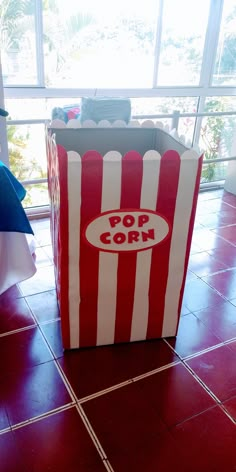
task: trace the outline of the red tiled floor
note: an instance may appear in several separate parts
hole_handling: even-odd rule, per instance
[[[214,405],[214,401],[183,365],[181,363],[159,372],[142,380],[138,381],[139,388],[141,388],[149,402],[153,406],[167,426],[170,427],[183,421],[190,417],[199,413],[209,408]]]
[[[235,352],[236,352],[236,340],[234,338],[234,340],[229,342],[228,344],[227,342],[227,347]]]
[[[214,230],[214,233],[228,241],[235,246],[236,244],[236,224],[233,225],[224,227]],[[234,223],[236,223],[236,208],[235,211],[235,219]]]
[[[56,319],[60,316],[55,289],[50,291],[45,291],[42,297],[41,293],[33,295],[26,297],[26,300],[31,310],[39,323]]]
[[[52,261],[53,260],[53,256],[52,247],[51,245],[46,245],[48,246],[43,246],[43,251],[47,254],[48,258]]]
[[[208,200],[214,200],[219,198],[222,199],[223,194],[224,196],[224,191],[221,189],[217,190],[210,190],[206,192],[200,192],[198,198],[199,203]]]
[[[142,417],[143,428],[147,428],[150,421],[150,433],[154,427],[155,433],[161,432],[162,429],[156,427],[158,423],[155,415],[157,414],[163,423],[169,428],[205,410],[214,406],[215,402],[181,363],[152,375],[144,378],[119,389],[100,396],[82,404],[96,432],[116,425],[116,430],[119,431],[123,428],[126,432],[130,428],[134,428],[133,434],[139,435],[139,431],[135,424],[134,418]],[[134,441],[140,439],[134,437]],[[113,437],[109,439],[113,442]],[[111,435],[111,429],[108,434]]]
[[[175,355],[162,339],[155,341],[142,342],[119,345],[69,351],[65,352],[63,357],[58,360],[60,364],[67,376],[78,398],[81,398],[107,388],[175,361],[178,359]]]
[[[221,300],[220,294],[218,294],[202,280],[198,279],[196,280],[190,281],[186,283],[183,301],[183,303],[191,312],[195,311],[214,305],[218,304]]]
[[[20,283],[19,286],[23,296],[27,296],[47,291],[54,289],[55,287],[54,269],[52,265],[48,267],[41,267],[37,269],[37,271],[33,277]]]
[[[181,316],[184,316],[191,313],[188,308],[184,305],[182,305],[181,312]]]
[[[117,390],[84,403],[83,407],[105,450],[115,470],[159,470],[150,468],[159,466],[161,470],[165,470],[165,464],[169,466],[174,463],[167,454],[167,445],[169,442],[169,454],[173,444],[173,450],[171,454],[176,452],[173,439],[167,431],[163,431],[163,422],[169,427],[188,417],[213,406],[214,402],[181,364],[171,368]],[[176,459],[178,466],[182,463],[184,469],[184,464],[177,453]],[[143,467],[146,455],[147,469],[139,467],[139,460]],[[185,390],[181,389],[184,382]],[[128,469],[127,464],[132,468]],[[147,450],[151,456],[147,455]]]
[[[41,472],[45,471],[56,472],[101,472],[106,470],[101,459],[86,430],[75,408],[72,408],[28,425],[9,433],[0,436],[0,446],[1,468],[1,472]]]
[[[9,432],[4,434],[0,435],[0,447],[1,469],[2,472],[12,472],[17,470],[17,472],[26,472],[25,465],[23,462],[23,458],[20,451],[17,447],[13,432]]]
[[[175,446],[175,442],[163,423],[158,414],[139,388],[137,382],[128,386],[110,393],[106,395],[85,403],[83,407],[93,427],[97,433],[99,439],[103,445],[113,467],[117,471],[132,471],[173,470],[165,468],[174,465],[173,454],[176,462],[180,456]],[[172,447],[172,454],[167,453]]]
[[[224,401],[236,395],[236,352],[232,351],[228,346],[223,346],[187,361],[188,364],[199,377],[216,396],[220,401]]]
[[[190,469],[190,464],[186,463],[186,454],[178,444],[169,431],[165,431],[165,432],[154,437],[145,437],[141,447],[135,450],[135,452],[130,451],[126,453],[124,453],[115,447],[112,451],[111,459],[111,463],[115,471],[130,472],[130,471],[141,472],[169,472],[176,471],[187,472],[192,471],[192,466]]]
[[[51,237],[49,229],[47,227],[42,229],[40,227],[35,229],[33,228],[35,232],[35,238],[38,243],[41,247],[46,246],[51,244]]]
[[[235,396],[231,398],[223,403],[223,404],[225,408],[234,420],[235,422],[236,420],[236,396]]]
[[[203,251],[203,249],[198,245],[194,242],[192,242],[191,247],[191,254],[195,254]]]
[[[207,201],[201,202],[200,200],[198,201],[197,210],[198,213],[204,212],[205,213],[216,213],[224,211],[229,211],[230,209],[228,202],[224,201],[220,198],[215,198],[217,199],[211,199]]]
[[[236,267],[236,247],[232,246],[233,245],[228,245],[227,247],[219,249],[215,249],[211,251],[208,253],[218,260],[224,263],[228,268],[232,267]]]
[[[0,431],[6,429],[10,427],[10,425],[7,414],[6,410],[1,400],[0,401]],[[1,458],[1,454],[0,456]]]
[[[29,471],[40,472],[46,471],[55,472],[83,472],[100,472],[105,471],[104,465],[75,407],[70,409],[53,415],[14,431],[14,438],[17,446],[21,452],[22,456],[22,460],[25,465],[25,470]]]
[[[23,298],[4,297],[3,294],[0,298],[0,332],[1,334],[29,326],[35,325],[35,322],[29,309],[27,304]]]
[[[40,327],[46,339],[56,358],[62,357],[64,352],[62,344],[61,328],[61,324],[60,320],[50,323],[44,324]]]
[[[235,214],[226,212],[222,212],[203,215],[199,217],[199,223],[204,227],[210,229],[216,229],[225,226],[235,224],[235,220],[236,220]]]
[[[189,315],[181,317],[176,338],[168,339],[169,344],[174,348],[178,355],[185,357],[213,346],[218,344],[222,341],[209,329],[193,314],[189,314]]]
[[[231,205],[236,208],[236,196],[228,192],[224,191],[222,196],[222,200],[230,205]]]
[[[227,266],[226,264],[216,259],[212,256],[210,255],[206,252],[202,252],[197,254],[191,255],[188,268],[195,274],[200,277],[214,273],[224,269],[228,267]]]
[[[189,465],[189,471],[194,472],[220,472],[224,471],[231,472],[235,471],[236,464],[235,453],[236,431],[236,427],[225,414],[221,411],[218,406],[205,412],[177,426],[172,432],[175,438],[178,442],[178,447],[184,449],[185,455],[185,460]]]
[[[186,279],[186,283],[190,281],[197,280],[198,278],[199,277],[190,270],[188,270],[187,273]]]
[[[231,269],[233,270],[228,270],[224,272],[221,272],[217,274],[205,277],[203,279],[207,284],[216,290],[227,299],[232,299],[236,297],[236,269]],[[186,304],[188,307],[187,303]],[[196,310],[191,310],[194,311]]]
[[[37,268],[45,266],[50,266],[52,263],[52,261],[48,256],[44,248],[37,247],[36,251],[35,252],[35,261]]]
[[[20,289],[16,284],[15,286],[13,286],[6,291],[0,295],[0,298],[1,302],[5,302],[7,301],[11,302],[15,301],[15,299],[23,297],[23,295]]]
[[[112,470],[99,456],[83,423],[91,421],[103,459],[107,456],[115,472],[174,472],[219,472],[236,470],[235,448],[236,428],[236,340],[228,342],[236,337],[236,247],[225,240],[234,241],[235,221],[236,197],[221,190],[200,194],[189,267],[177,338],[168,338],[172,348],[163,340],[70,351],[64,352],[62,347],[59,314],[56,299],[49,225],[49,220],[37,220],[32,223],[36,235],[38,272],[34,277],[7,291],[0,298],[0,434],[0,472],[40,472],[48,470],[61,472]],[[83,410],[78,411],[71,405],[72,399],[68,392],[68,383],[79,399],[92,395],[86,402],[82,400]],[[222,403],[222,411],[207,390],[210,388]],[[192,357],[185,361],[189,367],[177,356]],[[117,388],[113,386],[128,381],[126,386]],[[134,382],[133,378],[142,374],[146,376]],[[146,375],[159,367],[158,374]],[[100,391],[108,388],[112,389],[101,396]],[[14,431],[2,433],[11,426]],[[208,350],[204,354],[198,355],[201,350]],[[9,331],[21,329],[13,334]],[[178,354],[173,354],[173,346]],[[175,366],[168,367],[173,361]],[[63,375],[58,371],[63,368]]]
[[[10,424],[13,425],[32,418],[69,403],[72,401],[57,370],[53,362],[46,362],[48,363],[38,365],[31,368],[27,368],[20,372],[16,372],[9,374],[7,372],[1,376],[1,384],[0,399],[6,411]]]
[[[232,299],[230,299],[230,303],[234,305],[235,307],[236,305],[236,298]]]
[[[26,368],[32,367],[52,360],[52,356],[38,328],[35,327],[31,329],[22,331],[9,335],[1,337],[0,348],[0,379],[3,372],[7,373],[12,372],[19,372]]]
[[[236,306],[229,302],[222,299],[220,303],[215,306],[206,308],[195,313],[196,317],[204,323],[208,329],[214,333],[218,337],[223,341],[227,341],[236,336]]]
[[[202,250],[207,251],[220,248],[228,247],[230,243],[222,238],[212,231],[211,231],[207,229],[202,229],[204,230],[199,230],[194,233],[193,238],[193,242],[202,248]]]
[[[134,452],[137,448],[141,447],[145,437],[150,438],[167,430],[166,426],[155,409],[139,386],[139,382],[135,382],[106,394],[84,403],[82,406],[88,417],[92,426],[97,433],[99,438],[104,445],[109,457],[109,449],[114,448],[119,449],[122,444],[123,454],[130,449]]]

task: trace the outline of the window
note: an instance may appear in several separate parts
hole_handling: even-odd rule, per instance
[[[234,85],[235,87],[236,81],[236,0],[225,0],[224,5],[221,27],[216,59],[214,71],[213,76],[213,85]]]
[[[151,115],[171,115],[177,110],[180,114],[178,122],[178,133],[189,142],[200,145],[205,151],[205,160],[231,157],[231,141],[236,129],[236,0],[147,0],[140,2],[136,0],[121,0],[115,3],[108,0],[87,0],[83,2],[72,0],[0,0],[1,52],[6,108],[9,112],[8,130],[10,165],[16,176],[23,181],[27,181],[28,199],[24,201],[27,206],[41,205],[48,202],[46,178],[46,161],[44,139],[44,121],[51,118],[53,109],[79,103],[82,96],[123,96],[131,98],[132,115],[147,118]],[[225,178],[228,163],[205,164],[202,176],[203,183]],[[172,116],[160,118],[164,125],[173,126]],[[212,112],[221,114],[212,116],[200,116]]]
[[[205,151],[204,156],[205,160],[213,160],[219,158],[228,158],[232,156],[232,145],[236,130],[236,114],[213,116],[209,116],[204,118],[201,125],[200,140],[200,146]],[[205,104],[205,112],[212,112],[229,113],[236,109],[236,97],[207,97]],[[224,162],[211,163],[204,165],[202,175],[202,182],[207,182],[224,180],[227,174],[228,162]]]
[[[10,0],[0,0],[0,38],[3,74],[3,79],[4,85],[37,85],[37,72],[36,49],[35,6],[35,0],[30,0],[26,1],[20,0],[14,1]]]
[[[200,81],[200,77],[206,31],[210,4],[209,0],[194,1],[184,0],[172,1],[174,0],[164,0],[164,7],[162,25],[162,31],[159,66],[158,68],[157,85],[174,86],[198,85]]]
[[[45,142],[45,132],[43,124],[25,125],[8,124],[7,131],[10,168],[17,179],[24,183],[25,181],[27,190],[29,190],[27,181],[39,181],[38,183],[30,186],[30,191],[27,192],[27,196],[24,201],[24,206],[30,207],[39,205],[48,204],[48,196],[47,187],[43,181],[47,176],[47,168]]]
[[[44,34],[44,57],[46,85],[53,87],[99,88],[152,87],[154,56],[157,0],[147,0],[141,3],[134,0],[119,0],[119,2],[111,2],[107,0],[88,0],[84,3],[70,0],[60,0],[52,4],[44,8],[43,14]]]

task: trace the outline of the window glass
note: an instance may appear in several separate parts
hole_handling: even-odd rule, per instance
[[[198,97],[158,97],[154,98],[137,98],[131,100],[132,108],[132,115],[144,115],[167,114],[171,114],[175,111],[179,111],[181,113],[196,113],[198,105]],[[183,135],[186,141],[192,142],[195,125],[196,118],[187,116],[179,119],[178,132],[180,136]],[[166,118],[161,118],[159,119],[154,119],[154,121],[162,121],[164,125],[168,125],[171,130],[172,124],[172,119]]]
[[[236,81],[236,0],[225,0],[224,3],[223,15],[221,25],[220,35],[219,40],[213,77],[213,85],[235,85]]]
[[[48,183],[42,183],[40,184],[32,184],[25,186],[25,188],[27,192],[26,196],[22,203],[23,207],[25,208],[29,208],[42,206],[49,205]]]
[[[19,181],[24,181],[38,179],[42,179],[47,177],[47,167],[45,143],[45,132],[44,125],[37,124],[35,125],[12,125],[8,124],[7,129],[10,168],[12,172]],[[31,206],[37,202],[38,206],[42,205],[41,191],[44,191],[45,185],[43,184],[38,184],[33,192],[34,198],[33,204],[29,198],[26,199],[24,205]],[[25,189],[28,190],[28,185]]]
[[[200,0],[196,2],[187,0],[165,0],[164,4],[160,58],[157,81],[158,85],[168,86],[171,85],[176,86],[195,85],[199,85],[206,31],[208,19],[210,0]]]
[[[0,0],[0,35],[1,55],[3,79],[4,85],[37,85],[36,45],[35,34],[35,0]]]
[[[209,160],[220,158],[228,158],[232,156],[232,145],[236,130],[236,115],[228,116],[220,115],[222,116],[213,116],[205,117],[202,121],[201,131],[199,144],[202,149],[204,149],[204,159]],[[207,97],[204,112],[226,112],[235,110],[236,104],[236,97]],[[227,172],[228,162],[217,163],[213,163],[207,164],[203,166],[202,178],[202,182],[207,182],[221,180],[225,179]]]
[[[44,32],[44,57],[46,86],[51,87],[103,88],[146,87],[151,87],[153,78],[154,53],[157,4],[157,0],[147,0],[141,3],[134,0],[121,0],[114,2],[107,0],[88,0],[84,3],[72,0],[45,1],[43,14]]]

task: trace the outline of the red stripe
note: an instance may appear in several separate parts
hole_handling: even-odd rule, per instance
[[[200,183],[202,168],[203,154],[199,159],[198,164],[198,168],[194,192],[192,209],[191,214],[189,227],[187,243],[185,261],[184,274],[183,281],[180,293],[180,297],[178,311],[178,317],[180,317],[182,305],[183,296],[184,292],[186,278],[190,252],[191,249],[192,237],[194,227],[196,211],[197,206],[198,198]]]
[[[87,243],[83,235],[83,231],[87,223],[92,219],[101,213],[102,184],[103,166],[103,160],[101,155],[96,151],[88,151],[82,158],[81,197],[81,221],[80,254],[80,289],[81,299],[79,311],[80,321],[80,347],[96,345],[97,335],[97,311],[98,289],[99,257],[99,251]]]
[[[60,202],[59,229],[58,240],[55,238],[55,244],[58,244],[58,270],[59,292],[59,297],[61,317],[62,335],[64,348],[70,348],[70,337],[69,314],[69,299],[68,295],[69,291],[69,271],[68,248],[68,237],[69,239],[68,223],[68,158],[66,150],[59,144],[57,148],[59,168],[60,196]],[[55,201],[55,211],[57,211],[56,205]]]
[[[149,297],[149,313],[147,333],[147,338],[153,338],[160,337],[162,333],[162,329],[164,313],[166,288],[168,276],[168,271],[170,251],[172,233],[175,209],[179,178],[180,166],[180,155],[175,151],[171,150],[166,152],[161,158],[160,171],[156,211],[161,215],[167,218],[170,228],[169,236],[162,244],[158,245],[153,248],[150,274]]]
[[[137,253],[127,253],[125,254],[119,254],[117,279],[117,299],[116,314],[115,337],[115,343],[124,342],[130,342],[134,297]],[[136,151],[130,151],[122,158],[122,174],[121,197],[121,203],[120,208],[125,209],[129,208],[136,209],[140,209],[141,187],[142,183],[143,167],[142,157]]]

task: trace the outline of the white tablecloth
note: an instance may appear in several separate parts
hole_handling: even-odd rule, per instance
[[[36,267],[33,260],[32,253],[34,252],[33,239],[29,240],[29,236],[23,233],[15,232],[0,232],[0,295],[2,293],[12,286],[34,275],[36,271]]]

